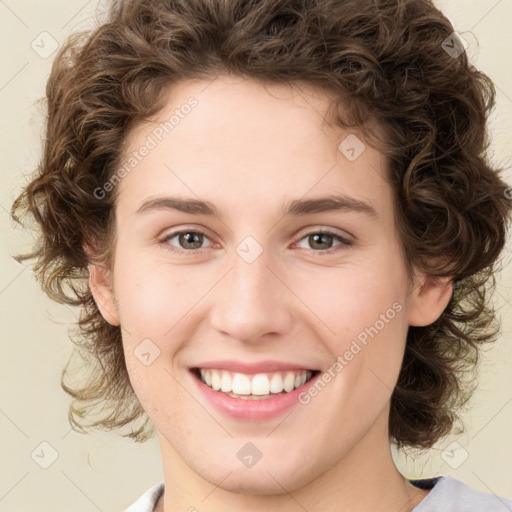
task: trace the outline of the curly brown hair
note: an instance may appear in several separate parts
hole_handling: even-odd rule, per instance
[[[495,102],[495,88],[490,78],[470,64],[465,52],[450,53],[447,47],[461,49],[450,21],[428,0],[142,0],[114,2],[107,21],[92,31],[70,36],[55,58],[46,89],[48,119],[44,151],[37,172],[13,203],[11,215],[19,223],[21,215],[32,214],[40,229],[40,244],[32,253],[15,256],[18,262],[35,257],[34,271],[45,292],[56,301],[82,308],[74,343],[76,351],[88,360],[89,378],[85,387],[71,388],[63,382],[71,359],[62,372],[61,385],[73,398],[69,412],[70,423],[79,433],[95,427],[109,430],[131,425],[129,436],[140,442],[149,438],[154,431],[131,386],[124,359],[120,327],[105,322],[88,287],[88,265],[92,260],[111,269],[115,239],[116,190],[101,198],[94,192],[109,180],[120,162],[122,145],[133,126],[155,114],[163,106],[165,89],[185,79],[211,79],[225,72],[266,82],[310,84],[333,94],[334,121],[341,127],[363,127],[389,160],[389,182],[394,190],[396,227],[409,273],[414,266],[432,276],[454,278],[455,288],[450,302],[437,321],[425,327],[409,327],[403,364],[391,401],[389,433],[395,445],[427,449],[454,429],[459,410],[473,394],[481,346],[496,340],[500,323],[489,299],[495,287],[495,266],[505,244],[512,203],[506,184],[487,156],[489,141],[486,122]],[[83,422],[99,404],[103,413],[86,427]],[[378,126],[385,135],[378,139],[371,126]],[[94,256],[86,254],[85,246],[94,247]],[[133,423],[144,420],[134,431]]]

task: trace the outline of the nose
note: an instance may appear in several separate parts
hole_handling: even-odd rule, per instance
[[[221,333],[247,343],[256,342],[267,334],[282,335],[289,331],[293,324],[292,318],[293,294],[286,286],[286,278],[284,270],[270,260],[265,249],[254,261],[249,262],[236,252],[231,260],[232,268],[217,287],[218,291],[214,298],[214,305],[211,312],[211,322],[214,329]]]

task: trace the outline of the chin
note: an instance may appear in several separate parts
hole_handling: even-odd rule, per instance
[[[205,468],[195,468],[196,473],[214,486],[229,492],[237,494],[258,495],[265,496],[280,495],[296,491],[315,479],[315,475],[312,475],[312,468],[304,468],[304,464],[299,464],[295,467],[284,465],[282,460],[265,465],[260,461],[253,468],[237,467],[238,461],[233,465],[226,464],[214,467],[211,464]]]

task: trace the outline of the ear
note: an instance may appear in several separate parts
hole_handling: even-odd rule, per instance
[[[447,306],[452,296],[453,290],[453,282],[451,277],[436,277],[420,274],[415,277],[414,287],[411,294],[410,306],[408,316],[408,322],[410,326],[426,326],[431,324],[439,318]]]
[[[104,319],[110,324],[116,326],[120,325],[119,317],[115,300],[110,272],[105,268],[95,264],[90,263],[88,266],[89,274],[89,286],[99,310]]]

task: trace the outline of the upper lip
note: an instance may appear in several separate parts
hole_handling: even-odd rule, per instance
[[[272,360],[267,360],[253,363],[231,360],[218,360],[199,363],[191,368],[210,369],[223,369],[228,371],[249,374],[283,371],[304,370],[308,370],[317,371],[309,366],[294,363]]]

